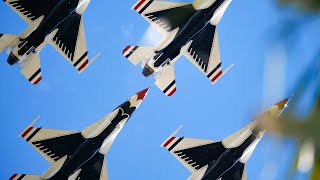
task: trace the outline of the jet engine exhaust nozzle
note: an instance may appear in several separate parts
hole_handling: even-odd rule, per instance
[[[148,66],[148,65],[147,63],[143,70],[142,74],[146,77],[147,77],[155,73],[153,69]]]
[[[10,65],[13,65],[19,62],[19,59],[12,53],[11,52],[8,58],[7,61]]]

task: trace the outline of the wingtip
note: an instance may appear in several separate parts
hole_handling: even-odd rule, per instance
[[[169,143],[170,145],[170,142],[174,139],[176,134],[180,131],[183,126],[184,125],[180,125],[166,140],[159,146],[162,147],[166,147]]]
[[[14,174],[8,179],[10,180],[14,180],[18,174]]]
[[[124,54],[128,51],[131,46],[127,45],[129,46],[127,46],[123,49],[122,54]]]
[[[24,137],[28,132],[29,131],[31,130],[33,125],[40,119],[40,115],[32,121],[23,131],[19,136]]]

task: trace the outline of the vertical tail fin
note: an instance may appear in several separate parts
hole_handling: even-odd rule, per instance
[[[148,58],[150,58],[154,55],[154,51],[153,47],[134,46],[128,46],[123,50],[122,54],[131,62],[135,65],[136,65],[142,61],[144,61]]]

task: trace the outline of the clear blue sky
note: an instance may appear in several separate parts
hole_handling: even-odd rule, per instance
[[[107,163],[110,179],[160,179],[186,179],[191,174],[160,145],[180,124],[184,125],[179,135],[192,138],[220,140],[244,126],[265,108],[290,95],[292,92],[271,95],[263,103],[263,79],[265,59],[271,43],[270,39],[280,17],[279,11],[272,1],[249,1],[232,1],[218,28],[221,54],[224,69],[233,63],[237,65],[214,86],[184,57],[176,63],[177,93],[172,97],[166,97],[156,87],[152,87],[146,99],[117,138],[107,156]],[[0,151],[0,179],[8,178],[14,173],[41,174],[49,167],[49,163],[18,135],[37,116],[42,115],[36,125],[48,128],[80,131],[87,126],[97,121],[132,95],[153,83],[153,78],[143,78],[140,66],[135,67],[121,55],[122,49],[127,45],[143,45],[142,37],[148,28],[148,23],[135,12],[130,10],[136,0],[114,1],[102,1],[92,0],[84,16],[84,21],[90,58],[100,51],[103,55],[79,76],[73,68],[64,58],[49,45],[40,54],[42,67],[43,81],[37,86],[31,86],[19,72],[19,67],[10,67],[6,62],[7,57],[5,53],[0,54],[0,78],[1,90],[0,97],[1,131],[2,143]],[[276,174],[275,179],[280,180],[284,178],[288,163],[294,150],[294,144],[291,140],[283,143],[271,137],[265,137],[258,146],[247,165],[248,179],[268,179],[262,172],[266,164]],[[4,3],[0,3],[1,14],[0,19],[2,33],[20,34],[28,25]],[[294,71],[287,72],[288,87],[307,63],[292,65]],[[303,57],[303,53],[297,55]]]

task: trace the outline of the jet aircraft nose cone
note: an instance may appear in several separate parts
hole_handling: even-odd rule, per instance
[[[152,69],[147,65],[146,65],[143,70],[142,74],[146,77],[150,76],[150,75],[154,74],[154,70]]]
[[[286,107],[291,97],[288,98],[281,101],[276,104],[279,108],[280,109],[282,110],[283,109]]]
[[[7,61],[10,65],[13,65],[19,62],[19,59],[12,53],[11,52],[8,58]]]
[[[137,93],[137,97],[138,95],[137,100],[143,100],[144,98],[147,94],[149,90],[149,88],[147,88]]]

